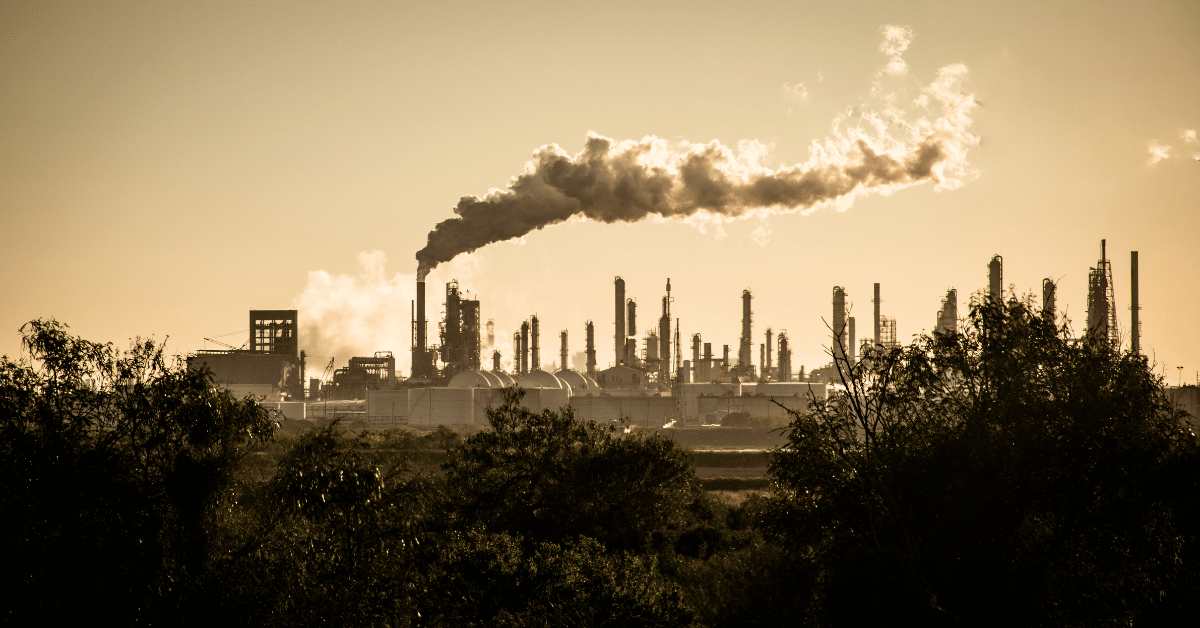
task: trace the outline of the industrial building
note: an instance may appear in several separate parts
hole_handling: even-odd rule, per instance
[[[958,327],[957,298],[957,290],[953,288],[948,288],[946,295],[942,300],[941,307],[938,312],[935,330],[940,333],[947,334],[957,333]]]
[[[741,291],[741,328],[734,360],[730,344],[722,344],[719,357],[698,332],[690,335],[690,359],[684,361],[681,322],[671,314],[674,302],[670,280],[666,282],[658,325],[637,326],[638,299],[629,293],[624,278],[614,277],[613,359],[605,369],[598,366],[593,320],[583,324],[586,366],[582,371],[568,368],[570,329],[559,330],[559,368],[542,370],[540,322],[536,313],[521,322],[513,336],[512,371],[502,371],[493,319],[482,324],[480,300],[470,298],[455,280],[447,283],[436,345],[429,343],[425,282],[419,280],[412,308],[411,370],[407,379],[397,370],[394,353],[385,350],[350,358],[344,367],[335,369],[332,358],[321,377],[310,380],[308,415],[322,417],[351,416],[374,427],[485,424],[486,410],[503,402],[503,390],[516,385],[526,391],[523,404],[536,411],[571,405],[579,418],[603,421],[625,419],[648,424],[696,425],[717,423],[723,415],[740,411],[761,417],[804,408],[809,401],[824,399],[830,386],[842,385],[836,364],[853,367],[867,351],[900,347],[896,319],[881,313],[881,285],[873,283],[871,334],[859,339],[844,286],[833,286],[830,355],[836,361],[808,372],[793,372],[791,340],[786,330],[765,327],[754,364],[752,291]],[[253,394],[278,404],[304,400],[305,354],[300,348],[296,310],[251,310],[247,340],[242,347],[199,351],[188,358],[189,368],[209,367],[216,382],[240,395]],[[1100,339],[1117,347],[1119,341],[1111,264],[1102,239],[1100,261],[1089,271],[1088,326],[1083,337]],[[949,287],[940,302],[934,330],[944,334],[959,332],[957,289]],[[1138,296],[1138,252],[1131,252],[1131,351],[1140,353],[1140,314]],[[1003,257],[995,254],[987,265],[986,299],[1003,299]],[[1050,323],[1056,322],[1057,282],[1048,278],[1043,281],[1041,315]],[[483,369],[482,349],[490,351],[491,369]]]
[[[245,344],[249,349],[237,348],[227,345],[227,350],[201,350],[187,357],[188,370],[207,368],[212,374],[214,382],[230,390],[239,396],[253,395],[277,401],[290,400],[304,400],[304,388],[305,354],[299,350],[297,310],[250,310],[249,315],[249,336]]]

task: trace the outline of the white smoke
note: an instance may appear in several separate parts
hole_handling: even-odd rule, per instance
[[[397,359],[397,366],[406,374],[411,363],[411,303],[415,298],[415,275],[398,273],[389,277],[385,272],[386,256],[382,251],[360,252],[356,258],[360,267],[357,274],[332,274],[324,270],[310,270],[305,290],[293,300],[293,306],[298,310],[301,342],[308,354],[326,360],[335,356],[337,366],[343,366],[351,356],[371,356],[376,351],[392,351]]]
[[[885,73],[894,76],[902,76],[907,74],[908,67],[901,55],[909,46],[913,37],[913,30],[908,26],[886,25],[880,28],[885,40],[879,45],[879,50],[889,56],[889,61],[884,69]]]
[[[976,174],[967,164],[967,152],[979,139],[968,131],[977,100],[961,88],[968,72],[964,65],[944,66],[914,104],[926,114],[911,123],[891,99],[883,113],[853,111],[835,120],[829,139],[811,144],[807,162],[773,169],[763,164],[769,149],[758,141],[740,141],[736,151],[715,140],[704,144],[674,143],[652,136],[622,142],[589,132],[583,149],[573,157],[554,143],[536,150],[524,173],[513,178],[505,190],[493,190],[483,198],[465,195],[454,208],[455,217],[440,222],[428,235],[427,245],[417,253],[419,277],[443,263],[492,243],[519,238],[532,231],[580,217],[601,222],[635,222],[651,217],[724,221],[755,215],[813,210],[825,206],[848,208],[859,195],[890,193],[929,181],[937,191],[959,187]],[[911,42],[912,30],[905,27],[885,26],[882,49],[889,57],[887,73],[907,73],[901,54]]]
[[[1155,139],[1146,143],[1148,153],[1146,165],[1154,165],[1173,157],[1172,151],[1178,148],[1185,153],[1189,151],[1188,147],[1199,145],[1196,129],[1180,129],[1179,136],[1182,146],[1168,144]],[[1192,158],[1200,161],[1200,154],[1192,150]]]
[[[784,83],[782,87],[784,95],[789,99],[797,102],[807,100],[809,93],[803,82],[792,85]]]
[[[412,305],[416,295],[416,274],[397,273],[389,275],[386,270],[386,255],[379,250],[357,254],[358,272],[354,274],[334,274],[324,270],[310,271],[304,291],[293,299],[293,307],[298,310],[301,344],[310,358],[309,371],[313,371],[316,362],[327,363],[332,356],[337,367],[344,366],[352,356],[371,356],[377,351],[392,351],[402,375],[407,376],[411,365],[412,325]],[[445,281],[458,278],[465,290],[479,262],[471,257],[464,257],[441,269],[429,286],[426,293],[429,344],[437,344],[437,313]],[[497,348],[504,352],[508,349],[502,332],[497,328]],[[491,368],[490,352],[483,358],[485,368]]]
[[[1153,165],[1170,157],[1171,147],[1156,140],[1152,140],[1148,146],[1148,152],[1147,165]]]

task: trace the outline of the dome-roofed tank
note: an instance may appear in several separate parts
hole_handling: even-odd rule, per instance
[[[480,371],[463,371],[455,375],[447,384],[447,388],[492,388],[493,386]]]
[[[555,377],[567,383],[572,389],[581,390],[590,388],[589,384],[584,376],[574,371],[566,369],[562,369],[554,373]]]
[[[501,370],[495,370],[490,373],[496,377],[502,387],[507,387],[516,385],[516,380],[509,374]]]
[[[478,373],[484,377],[492,388],[499,388],[504,387],[500,379],[494,374],[490,372],[481,370]]]
[[[581,375],[588,384],[588,389],[597,389],[601,388],[598,382],[593,378],[585,374]]]
[[[540,369],[534,369],[520,376],[517,381],[518,385],[524,388],[569,388],[569,385],[552,374]]]

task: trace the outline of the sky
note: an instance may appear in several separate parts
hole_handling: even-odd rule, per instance
[[[391,350],[407,376],[417,260],[433,229],[465,206],[508,229],[523,206],[507,186],[539,178],[536,154],[570,164],[590,163],[581,151],[606,137],[610,158],[641,149],[671,181],[683,160],[709,151],[724,159],[714,170],[734,183],[855,165],[855,139],[903,162],[931,132],[949,149],[933,172],[860,184],[851,194],[758,207],[739,197],[720,214],[669,196],[659,213],[606,222],[576,216],[441,262],[428,275],[430,320],[438,321],[446,283],[455,278],[494,323],[505,364],[513,331],[531,314],[541,321],[543,362],[558,361],[558,330],[568,329],[572,355],[582,352],[585,320],[594,321],[601,368],[613,362],[613,278],[620,275],[639,304],[639,333],[658,318],[668,277],[682,334],[737,351],[743,289],[752,290],[756,345],[767,326],[790,335],[794,368],[826,364],[833,286],[845,286],[860,335],[870,328],[872,284],[881,283],[881,313],[895,318],[901,340],[930,331],[947,288],[957,288],[961,315],[971,294],[986,286],[988,260],[1003,255],[1005,288],[1039,295],[1043,277],[1059,281],[1059,308],[1080,332],[1086,319],[1087,276],[1107,239],[1122,335],[1129,334],[1130,251],[1139,251],[1142,345],[1169,384],[1200,378],[1200,211],[1200,4],[1193,2],[635,2],[410,3],[398,2],[8,2],[0,3],[0,326],[0,354],[20,355],[20,326],[36,318],[56,318],[87,339],[125,345],[133,337],[155,337],[180,354],[244,341],[248,309],[298,309],[310,376],[330,361]],[[943,95],[962,97],[947,111]]]

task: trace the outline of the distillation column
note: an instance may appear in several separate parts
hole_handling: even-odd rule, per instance
[[[742,307],[743,311],[742,322],[742,331],[739,354],[738,374],[744,377],[750,377],[753,371],[752,356],[752,319],[751,304],[752,294],[747,288],[742,295]]]
[[[1131,331],[1130,335],[1131,339],[1131,350],[1134,355],[1140,355],[1140,312],[1138,285],[1138,251],[1131,251]]]
[[[621,364],[625,362],[625,347],[626,343],[625,318],[625,282],[621,277],[617,276],[614,280],[615,296],[615,331],[614,335],[615,341],[614,348],[615,360],[615,364]]]
[[[590,377],[596,377],[596,352],[594,342],[594,326],[592,320],[586,322],[586,361],[587,375]]]
[[[842,363],[846,360],[845,348],[846,336],[845,338],[846,324],[845,289],[840,286],[833,286],[833,315],[831,351],[835,365]]]

